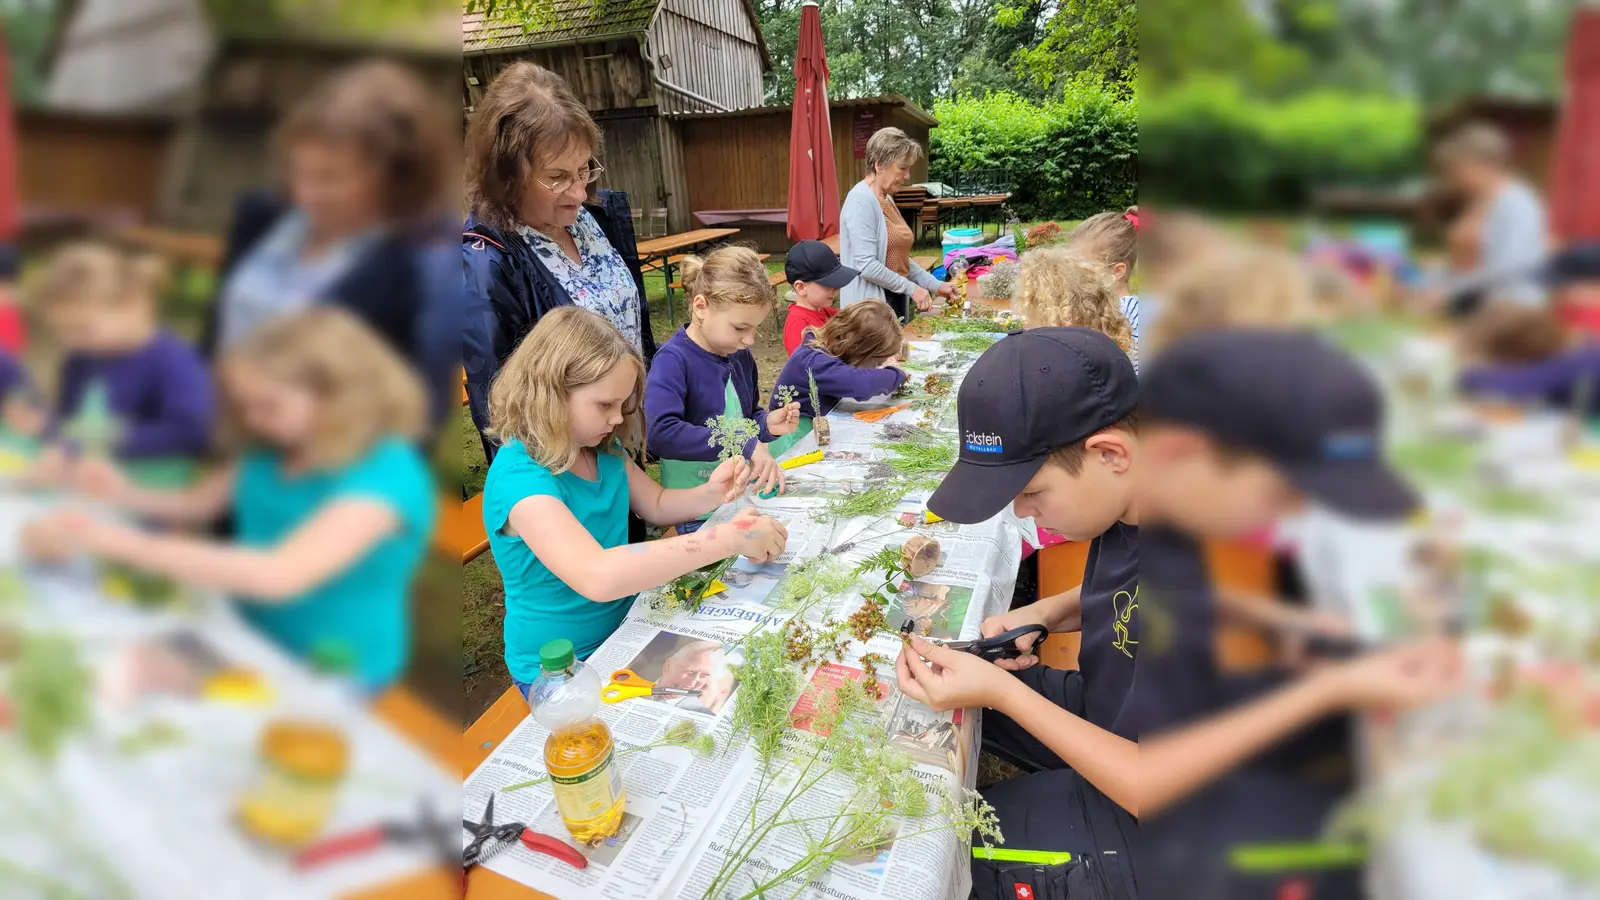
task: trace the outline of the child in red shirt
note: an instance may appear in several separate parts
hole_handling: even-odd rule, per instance
[[[0,244],[0,352],[21,356],[26,349],[26,333],[22,312],[15,302],[13,291],[18,272],[19,260],[14,248]]]
[[[801,241],[788,252],[785,263],[785,274],[795,293],[796,302],[790,304],[786,313],[783,338],[786,351],[791,356],[802,342],[807,329],[820,329],[840,310],[834,305],[841,288],[853,281],[859,274],[857,270],[842,265],[834,251],[821,241]]]

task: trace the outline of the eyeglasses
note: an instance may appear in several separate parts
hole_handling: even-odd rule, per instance
[[[596,160],[591,158],[584,168],[579,171],[576,176],[567,176],[548,183],[538,179],[534,179],[537,184],[553,193],[559,194],[568,191],[574,184],[581,183],[588,184],[597,181],[605,169]]]

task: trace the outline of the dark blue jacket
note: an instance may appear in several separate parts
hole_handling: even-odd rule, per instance
[[[345,275],[331,286],[322,301],[344,307],[387,340],[406,359],[425,372],[418,348],[418,324],[426,304],[416,262],[415,243],[409,235],[396,232],[384,236],[365,251]],[[266,236],[291,206],[275,193],[257,191],[243,195],[236,206],[218,284],[219,296],[238,263]],[[198,349],[206,360],[214,359],[220,334],[220,303],[212,303]]]
[[[502,364],[548,310],[573,304],[563,287],[523,240],[505,234],[470,217],[463,228],[462,247],[466,293],[462,355],[466,373],[469,409],[481,436],[488,424],[487,391]],[[647,367],[656,350],[626,194],[618,191],[599,191],[599,202],[585,205],[632,273],[639,295],[641,343]],[[483,439],[486,458],[492,460],[495,448],[492,440]]]

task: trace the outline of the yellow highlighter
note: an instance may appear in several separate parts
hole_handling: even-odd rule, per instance
[[[787,470],[822,461],[824,457],[823,451],[819,449],[787,460],[781,461],[779,466],[783,469]]]
[[[264,706],[272,701],[274,694],[270,684],[257,673],[240,669],[227,669],[205,680],[201,691],[205,698],[212,701],[246,706]]]

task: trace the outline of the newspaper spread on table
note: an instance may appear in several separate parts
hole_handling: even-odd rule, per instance
[[[1351,615],[1357,633],[1371,641],[1392,641],[1417,633],[1428,603],[1456,607],[1469,626],[1462,644],[1473,673],[1473,691],[1382,726],[1366,723],[1359,758],[1367,791],[1425,796],[1451,755],[1483,739],[1494,740],[1493,707],[1481,690],[1505,664],[1536,667],[1555,659],[1582,661],[1588,651],[1582,643],[1600,631],[1594,586],[1600,583],[1600,471],[1576,463],[1566,440],[1570,419],[1559,411],[1531,410],[1512,421],[1486,421],[1455,397],[1452,361],[1439,340],[1409,333],[1387,355],[1369,360],[1387,394],[1394,443],[1420,445],[1458,437],[1471,449],[1471,474],[1457,483],[1447,478],[1420,482],[1430,515],[1417,523],[1371,526],[1314,511],[1301,523],[1299,553],[1311,594],[1321,606]],[[1600,900],[1600,889],[1544,863],[1489,851],[1466,821],[1437,818],[1425,805],[1387,823],[1372,849],[1367,888],[1374,900]],[[1527,788],[1539,798],[1539,828],[1592,840],[1600,821],[1600,794],[1580,768],[1600,755],[1600,737],[1590,730],[1567,738],[1561,762]],[[1490,554],[1502,561],[1457,584],[1439,584],[1414,555],[1419,545],[1445,534],[1467,553]],[[1496,597],[1511,598],[1528,622],[1519,634],[1481,627],[1485,603]],[[1499,492],[1537,500],[1524,508],[1484,502]],[[1591,657],[1588,682],[1596,677]]]
[[[835,550],[848,565],[920,533],[940,543],[939,565],[922,578],[893,585],[896,599],[886,617],[896,625],[910,617],[921,634],[950,639],[975,639],[983,619],[1010,606],[1026,523],[1005,515],[975,526],[900,523],[901,513],[922,513],[928,492],[910,494],[894,512],[877,520],[819,521],[817,512],[828,499],[868,483],[870,463],[883,457],[881,424],[860,421],[851,412],[888,407],[896,401],[880,398],[863,404],[847,404],[829,417],[833,435],[821,461],[791,470],[788,493],[768,500],[743,499],[718,510],[706,527],[730,520],[749,501],[787,526],[789,538],[784,556],[764,565],[740,558],[721,579],[726,589],[705,598],[695,612],[663,616],[642,594],[619,630],[587,660],[603,677],[626,667],[653,681],[672,657],[696,656],[716,673],[699,696],[670,701],[644,698],[603,705],[599,715],[614,732],[627,803],[621,832],[595,849],[582,848],[590,862],[582,871],[518,845],[499,853],[485,865],[492,870],[563,900],[703,900],[731,845],[783,795],[759,788],[764,777],[784,785],[797,774],[791,765],[766,774],[753,748],[733,733],[729,715],[741,697],[731,666],[741,661],[739,641],[757,630],[779,628],[793,613],[768,605],[791,562]],[[842,861],[806,885],[791,883],[774,895],[837,899],[965,897],[970,885],[966,836],[928,828],[936,812],[869,856]],[[880,719],[894,745],[910,755],[935,811],[944,792],[975,783],[980,721],[976,709],[937,713],[894,690],[892,674],[882,669]],[[569,841],[547,782],[507,792],[501,789],[544,776],[543,745],[548,733],[529,715],[466,781],[465,807],[469,815],[496,796],[496,821],[525,821],[537,831]],[[795,826],[784,826],[744,862],[734,883],[714,899],[734,898],[781,873],[807,852],[807,837]],[[871,651],[893,660],[901,645],[894,636],[880,636],[869,645],[854,644],[843,661],[819,665],[807,674],[808,684],[823,688],[861,677],[860,656]],[[674,745],[627,752],[660,739],[675,722],[690,718],[716,739],[717,752],[708,759]],[[829,776],[800,800],[796,814],[838,812],[856,789],[843,776]],[[915,360],[945,365],[957,380],[974,357],[943,356],[934,342],[913,342]],[[804,611],[809,621],[846,617],[861,605],[854,592]],[[819,449],[810,434],[784,455],[788,459]],[[810,699],[803,695],[793,711],[797,727],[805,727]],[[881,421],[917,423],[922,413],[907,409]],[[940,427],[954,430],[954,390]]]
[[[437,864],[436,850],[423,844],[392,844],[309,873],[295,870],[288,854],[254,842],[233,821],[236,802],[259,778],[257,738],[265,722],[280,717],[337,722],[351,752],[349,771],[324,833],[344,833],[381,823],[415,821],[424,802],[442,819],[452,820],[460,801],[460,786],[452,775],[381,723],[344,687],[319,680],[249,628],[220,596],[196,593],[180,611],[151,611],[107,599],[92,564],[30,568],[23,572],[29,598],[13,613],[24,627],[70,637],[79,659],[97,674],[91,734],[68,743],[51,766],[0,750],[0,871],[10,860],[74,886],[83,880],[80,896],[158,900],[304,900],[337,897],[402,880]],[[180,633],[199,642],[232,665],[258,673],[271,688],[271,698],[255,706],[158,696],[119,697],[117,666],[131,646]],[[19,527],[55,501],[15,494],[0,496],[0,567],[16,567]],[[154,724],[174,739],[136,752],[128,740]],[[64,823],[43,840],[40,823],[54,819]],[[52,853],[23,853],[31,841]],[[64,834],[81,837],[62,847]]]

